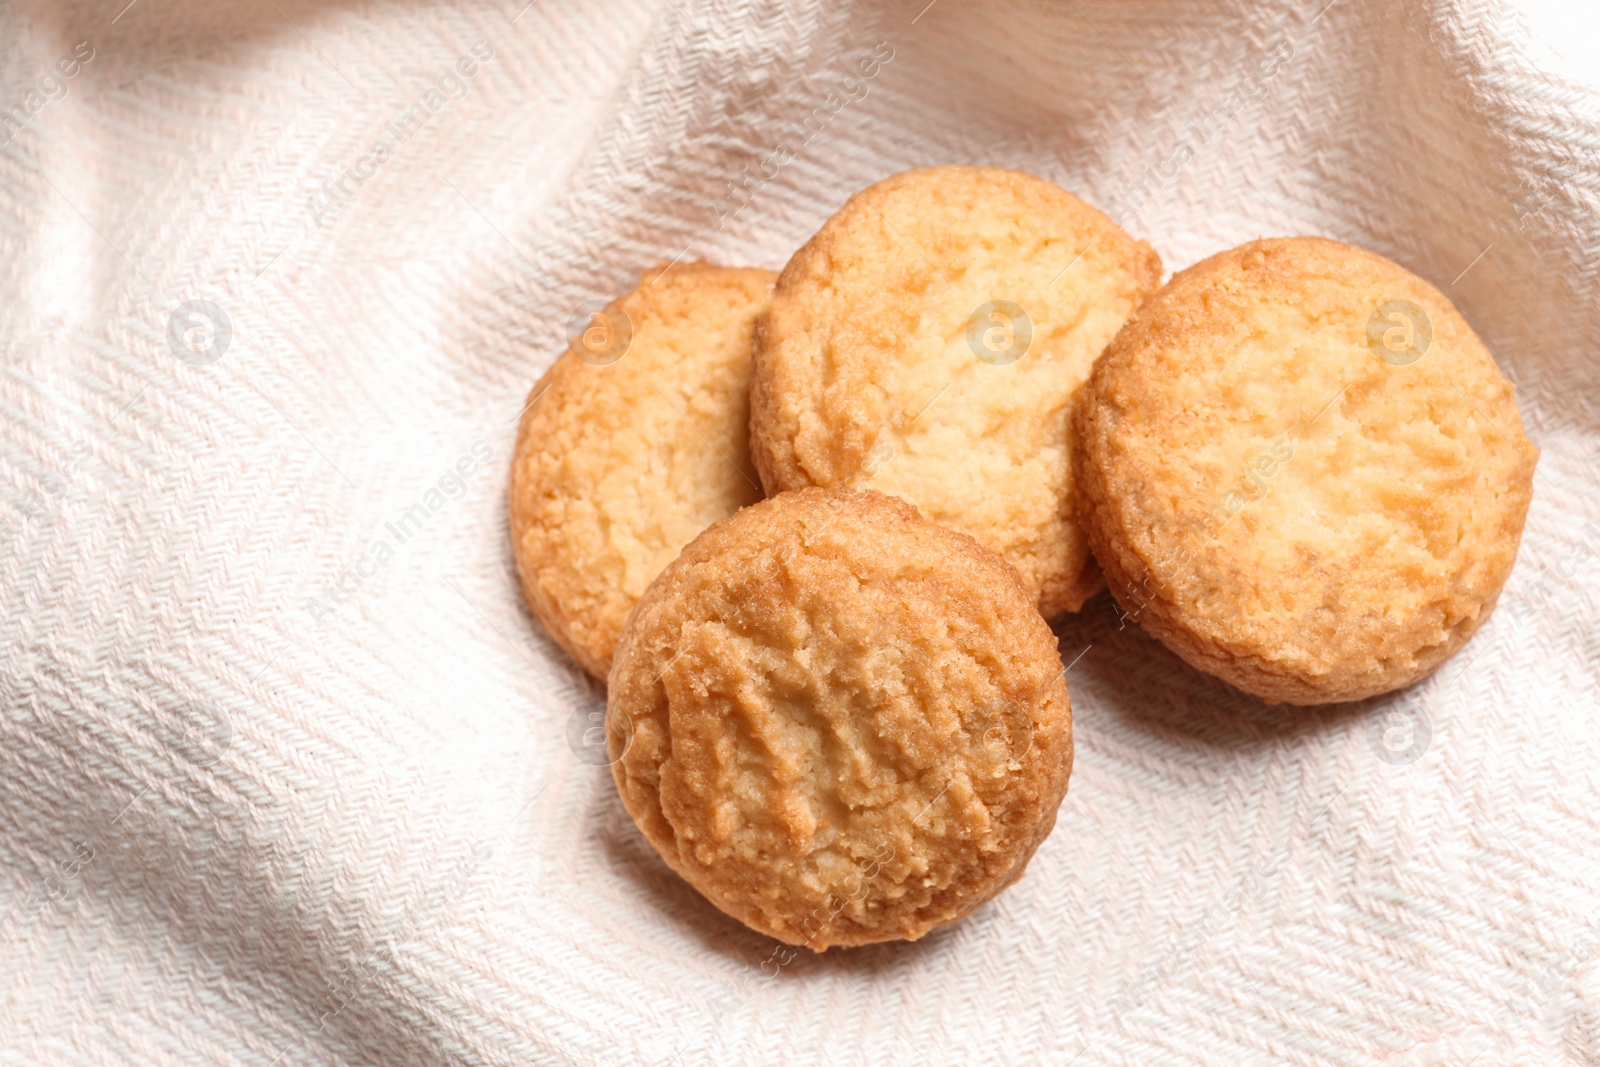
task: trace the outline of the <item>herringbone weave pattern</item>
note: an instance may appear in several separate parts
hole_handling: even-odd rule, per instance
[[[279,0],[0,3],[0,576],[0,1060],[7,1064],[1220,1064],[1575,1064],[1600,1062],[1600,472],[1600,68],[1589,6],[1552,0],[1105,0],[934,2]],[[1079,762],[1058,827],[1020,884],[967,922],[917,943],[793,960],[706,906],[648,851],[582,743],[596,700],[519,604],[502,501],[515,417],[581,303],[628,288],[644,266],[685,257],[776,267],[853,190],[904,167],[953,160],[1019,166],[1072,188],[1154,243],[1172,268],[1259,234],[1322,233],[1382,250],[1447,290],[1500,356],[1543,454],[1522,556],[1497,614],[1454,661],[1411,693],[1320,713],[1268,709],[1192,673],[1098,602],[1059,631],[1078,716]]]

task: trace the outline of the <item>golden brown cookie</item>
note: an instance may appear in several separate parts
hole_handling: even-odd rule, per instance
[[[623,805],[668,864],[724,912],[781,941],[814,949],[920,937],[935,927],[961,918],[1014,881],[1052,827],[1073,760],[1070,705],[1056,642],[1011,567],[971,538],[928,522],[904,502],[878,494],[810,489],[778,495],[712,527],[690,544],[648,589],[622,633],[610,682],[608,745]]]
[[[1073,515],[1073,462],[1068,431],[1069,400],[1120,325],[1160,282],[1160,258],[1093,208],[1048,181],[995,167],[944,166],[900,173],[856,195],[792,258],[778,281],[770,311],[758,325],[752,391],[752,454],[768,493],[811,485],[870,488],[902,497],[936,522],[970,534],[1015,565],[1046,618],[1077,610],[1101,581]]]
[[[1488,615],[1512,567],[1531,495],[1537,451],[1524,436],[1512,386],[1452,303],[1431,285],[1381,256],[1328,239],[1263,239],[1217,255],[1176,275],[1117,335],[1083,393],[1076,422],[1085,530],[1122,608],[1192,665],[1272,702],[1311,704],[1360,699],[1404,686],[1430,673],[1469,637]]]
[[[762,497],[747,451],[749,355],[753,319],[767,303],[775,274],[764,270],[680,264],[646,273],[638,289],[578,322],[569,348],[535,386],[521,423],[511,475],[509,501],[514,548],[526,601],[556,641],[589,672],[604,681],[624,618],[651,580],[704,528]]]

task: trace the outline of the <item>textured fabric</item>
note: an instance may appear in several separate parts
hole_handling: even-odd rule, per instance
[[[1453,1064],[1600,1064],[1600,492],[1600,68],[1591,4],[1484,0],[1070,0],[1024,3],[519,2],[37,2],[0,5],[0,629],[0,1061],[9,1064]],[[1543,455],[1521,555],[1496,615],[1439,674],[1402,695],[1319,711],[1267,708],[1189,670],[1099,600],[1059,630],[1077,717],[1078,761],[1058,826],[1020,883],[965,922],[913,944],[790,958],[699,900],[644,845],[584,740],[602,705],[522,608],[513,575],[503,495],[515,418],[583,302],[625,291],[647,265],[692,257],[776,268],[854,190],[898,169],[941,161],[1014,165],[1072,188],[1158,247],[1170,270],[1259,234],[1322,233],[1384,252],[1448,292],[1498,355]]]

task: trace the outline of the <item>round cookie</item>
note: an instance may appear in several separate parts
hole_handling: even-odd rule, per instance
[[[812,488],[770,498],[711,528],[690,544],[646,592],[623,632],[609,686],[608,749],[623,804],[666,863],[727,914],[781,941],[814,949],[913,938],[969,913],[1018,878],[1051,827],[1067,786],[1073,753],[1069,699],[1055,640],[1012,568],[972,539],[929,522],[904,502],[878,494]]]
[[[934,521],[970,534],[1013,564],[1047,619],[1078,608],[1102,583],[1074,517],[1069,402],[1120,325],[1160,282],[1160,259],[1150,247],[1129,237],[1101,213],[1048,181],[1000,168],[942,166],[897,174],[852,197],[791,260],[780,276],[769,312],[757,326],[752,394],[751,452],[768,494],[812,485],[874,489],[902,497]]]
[[[1260,240],[1212,257],[1178,274],[1118,333],[1083,393],[1075,429],[1081,458],[1081,519],[1113,593],[1126,612],[1188,662],[1272,703],[1313,704],[1361,699],[1404,686],[1430,673],[1462,644],[1488,615],[1512,567],[1531,495],[1537,451],[1524,436],[1513,390],[1482,343],[1445,295],[1384,257],[1329,239]]]
[[[762,497],[747,451],[749,356],[753,321],[769,299],[774,272],[690,263],[647,272],[639,288],[577,324],[572,344],[535,386],[521,421],[511,473],[509,503],[514,549],[526,601],[550,634],[584,669],[604,681],[624,618],[652,579],[704,528]]]

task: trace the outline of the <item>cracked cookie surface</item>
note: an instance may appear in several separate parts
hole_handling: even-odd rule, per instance
[[[724,912],[782,941],[813,949],[916,937],[967,914],[1015,880],[1052,826],[1073,760],[1070,707],[1056,641],[1010,566],[966,536],[932,524],[903,502],[883,495],[812,489],[778,495],[714,526],[690,544],[646,592],[623,632],[610,682],[607,737],[615,781],[628,812],[667,863]]]

